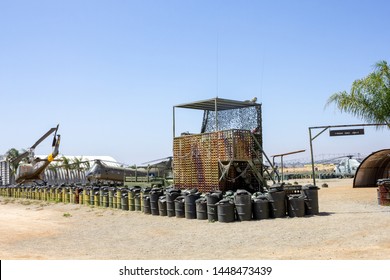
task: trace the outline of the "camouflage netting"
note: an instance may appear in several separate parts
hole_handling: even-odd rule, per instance
[[[201,132],[202,133],[212,132],[218,130],[228,130],[232,129],[247,130],[253,131],[256,129],[261,132],[261,105],[238,109],[234,109],[228,110],[218,111],[217,114],[213,111],[204,111],[203,121],[202,125]],[[216,123],[215,120],[217,115],[218,129],[216,129]]]
[[[259,190],[260,185],[256,178],[253,168],[257,169],[259,174],[262,176],[262,154],[259,149],[257,141],[262,147],[261,104],[238,109],[220,110],[217,114],[213,111],[204,110],[204,116],[201,130],[201,134],[183,135],[174,139],[174,176],[175,186],[180,189],[191,188],[196,188],[202,192],[208,192],[214,190],[220,190],[224,191],[242,188],[247,188],[253,191]],[[217,116],[218,120],[217,127],[215,121]],[[254,162],[255,158],[257,163],[248,164]]]

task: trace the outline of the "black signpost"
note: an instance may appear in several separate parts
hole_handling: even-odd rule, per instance
[[[364,128],[360,129],[352,129],[334,130],[330,130],[330,136],[347,136],[360,135],[364,135]]]

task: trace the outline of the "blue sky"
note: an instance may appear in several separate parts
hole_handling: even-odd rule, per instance
[[[339,113],[334,106],[324,108],[327,98],[336,91],[349,90],[353,81],[367,75],[378,60],[390,60],[389,1],[182,1],[131,0],[95,1],[14,1],[2,0],[0,4],[0,104],[2,116],[0,154],[12,147],[20,149],[29,147],[51,127],[59,123],[62,137],[60,152],[67,155],[110,155],[122,162],[135,164],[172,155],[172,107],[178,104],[218,97],[245,101],[255,96],[263,106],[264,151],[270,155],[305,149],[306,153],[294,157],[309,158],[308,126],[354,124],[364,122],[352,116]],[[314,143],[315,154],[368,153],[388,147],[389,131],[367,128],[364,136],[330,138],[327,133],[320,136]],[[180,109],[177,113],[177,131],[200,132],[201,114]],[[39,146],[37,153],[49,153],[51,149],[49,139]]]

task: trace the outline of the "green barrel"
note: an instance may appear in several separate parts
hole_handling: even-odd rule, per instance
[[[75,195],[74,190],[71,186],[69,189],[70,195],[70,203],[74,204],[75,202]]]
[[[151,187],[146,187],[142,189],[141,194],[141,211],[144,212],[144,209],[145,205],[144,204],[145,200],[145,196],[148,196],[151,190]],[[150,197],[149,199],[149,204],[150,202]]]
[[[116,207],[117,209],[121,209],[121,203],[122,191],[119,187],[116,192]]]
[[[305,196],[301,194],[293,194],[288,196],[288,201],[287,199],[288,205],[288,213],[289,217],[293,218],[294,217],[304,217],[305,213]]]
[[[167,212],[167,216],[170,217],[175,217],[175,205],[174,200],[179,196],[181,191],[178,189],[170,189],[166,191]]]
[[[268,194],[268,198],[270,202],[271,207],[270,210],[270,217],[273,218],[278,218],[285,217],[286,215],[286,194],[282,187],[278,184],[275,184],[275,185],[271,187]]]
[[[185,216],[185,209],[184,211],[185,203],[185,197],[183,196],[179,196],[174,200],[175,206],[175,217],[178,218],[184,218]]]
[[[148,194],[144,194],[143,199],[144,214],[151,214],[150,201],[150,196]]]
[[[136,193],[134,196],[134,203],[135,211],[141,211],[141,193]]]
[[[319,213],[319,207],[318,192],[319,188],[317,186],[311,185],[306,185],[302,187],[302,190],[306,197],[305,202],[305,214],[308,215],[318,215]]]
[[[93,190],[91,187],[89,194],[90,203],[89,201],[90,205],[90,206],[94,206],[95,201],[94,198],[95,198],[94,195]]]
[[[129,210],[128,199],[128,193],[126,192],[127,193],[123,193],[121,197],[121,209],[127,211]]]
[[[234,197],[234,203],[236,208],[238,220],[241,221],[250,221],[252,218],[252,195],[248,191],[240,189],[239,189],[235,192]]]
[[[264,194],[259,193],[255,193],[252,202],[253,219],[256,220],[268,219],[270,215],[270,204],[267,198]]]
[[[84,198],[84,204],[89,206],[90,204],[90,190],[88,189],[83,190],[85,191],[84,196],[83,194]]]
[[[201,197],[195,201],[196,205],[196,216],[198,220],[207,220],[208,216],[207,211],[207,200],[205,197]]]
[[[200,198],[200,194],[198,193],[187,193],[189,194],[185,195],[185,218],[188,219],[196,219],[196,200]]]
[[[100,204],[100,198],[98,193],[96,192],[94,195],[94,206],[98,207]]]
[[[103,188],[100,188],[99,191],[99,204],[102,208],[103,206],[103,195],[104,193]]]
[[[166,195],[162,195],[164,196],[160,196],[158,200],[158,204],[159,214],[161,216],[167,216],[167,204]]]
[[[234,222],[235,219],[234,204],[230,199],[223,199],[216,203],[218,210],[218,222],[228,223],[230,222]]]
[[[100,206],[104,207],[108,207],[109,206],[108,199],[108,194],[103,193],[102,198],[102,205]]]
[[[211,193],[206,195],[207,203],[207,207],[208,221],[212,222],[217,221],[218,221],[218,209],[216,203],[220,201],[222,198],[222,192],[213,192]]]
[[[109,188],[108,193],[109,202],[109,206],[110,208],[114,208],[114,192],[115,188]]]
[[[137,186],[130,188],[129,191],[128,195],[129,209],[131,211],[136,211],[135,201],[135,198],[136,194],[139,194],[141,190],[141,188]],[[138,203],[139,205],[140,207],[140,203]],[[137,211],[141,211],[139,210],[138,210]]]
[[[149,194],[150,196],[150,202],[151,214],[154,215],[159,215],[159,211],[158,204],[159,197],[163,195],[163,191],[159,188],[154,187],[150,192]]]

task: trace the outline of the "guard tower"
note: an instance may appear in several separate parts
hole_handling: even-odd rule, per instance
[[[252,192],[261,190],[267,185],[263,173],[268,171],[263,166],[263,156],[272,165],[262,148],[262,122],[261,105],[253,101],[239,101],[217,98],[173,106],[173,171],[175,187],[182,189],[195,188],[202,192],[209,192],[215,190],[228,191],[226,190],[246,189]],[[186,133],[176,136],[175,127],[175,108],[203,110],[203,120],[200,134],[190,134]]]

